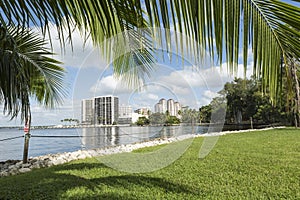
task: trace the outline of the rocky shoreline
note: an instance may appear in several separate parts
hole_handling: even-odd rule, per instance
[[[4,162],[0,162],[0,177],[14,175],[31,171],[33,169],[43,168],[66,163],[71,161],[88,158],[96,157],[118,153],[131,152],[134,150],[142,148],[147,147],[165,144],[182,140],[195,137],[216,136],[224,135],[232,133],[247,132],[252,131],[256,131],[261,130],[259,131],[274,129],[272,128],[266,128],[264,129],[257,129],[234,131],[228,131],[222,132],[197,135],[189,134],[172,138],[166,138],[153,140],[139,143],[123,145],[111,147],[96,149],[84,150],[80,150],[73,152],[68,152],[55,154],[51,154],[30,158],[27,163],[23,164],[23,162],[19,160],[8,160]],[[282,127],[276,127],[279,128],[284,128]]]

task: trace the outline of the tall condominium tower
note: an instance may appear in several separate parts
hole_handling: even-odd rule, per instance
[[[116,123],[118,122],[119,110],[119,101],[118,97],[110,96],[99,96],[101,97],[96,97],[94,100],[95,111],[94,116],[95,124],[107,125],[111,125],[115,122]]]
[[[176,116],[175,112],[174,101],[173,99],[169,99],[167,102],[167,109],[169,113],[170,116]]]
[[[180,109],[181,111],[181,106],[179,102],[175,102],[174,104],[175,114],[176,117],[181,118],[181,116],[179,114]]]
[[[83,124],[94,124],[94,99],[85,99],[81,101],[81,120]]]
[[[178,112],[182,109],[180,103],[178,102],[174,102],[173,98],[166,101],[163,97],[162,99],[160,99],[158,103],[156,103],[154,107],[155,113],[166,113],[167,110],[170,116],[172,116],[181,117],[178,114]]]
[[[161,109],[160,113],[165,113],[167,110],[167,103],[166,99],[163,98],[159,100],[160,105],[161,103],[161,107],[162,111]]]
[[[156,113],[163,113],[163,111],[162,104],[160,103],[156,103],[154,107],[155,114]]]

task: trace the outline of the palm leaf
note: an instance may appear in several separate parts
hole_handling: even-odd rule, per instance
[[[38,102],[48,107],[52,107],[61,102],[63,97],[65,96],[65,87],[63,83],[64,71],[59,65],[61,63],[49,57],[52,55],[44,46],[45,44],[44,40],[37,35],[28,30],[26,31],[22,31],[18,28],[9,27],[8,29],[1,28],[0,31],[1,38],[0,43],[0,94],[0,103],[4,103],[4,112],[14,118],[21,112],[21,118],[24,119],[28,117],[30,113],[30,97],[35,97]]]
[[[192,41],[197,41],[195,44],[190,41],[186,42],[191,49],[196,49],[196,51],[190,51],[190,53],[195,52],[194,59],[203,56],[202,48],[207,49],[213,57],[218,56],[219,63],[222,64],[224,57],[229,69],[233,74],[237,71],[237,67],[239,56],[239,49],[243,47],[243,59],[244,67],[247,68],[248,58],[248,47],[252,47],[254,63],[254,72],[258,78],[262,77],[264,88],[270,87],[271,97],[275,99],[278,89],[278,81],[281,71],[280,67],[282,58],[286,62],[291,58],[300,58],[300,47],[298,44],[300,36],[299,28],[300,26],[300,8],[277,0],[203,0],[195,1],[173,0],[145,0],[148,15],[151,26],[159,26],[168,27],[167,17],[171,14],[174,23],[174,30],[179,30],[190,36]],[[179,40],[177,46],[181,47],[185,41]],[[215,38],[215,45],[211,40]],[[159,22],[163,22],[161,26]],[[164,12],[169,12],[169,15]],[[214,54],[215,50],[217,54]]]
[[[146,39],[139,40],[142,38],[149,38],[149,30],[142,33],[137,29],[148,26],[143,17],[141,5],[139,1],[121,1],[117,0],[113,1],[107,0],[102,1],[84,0],[77,1],[67,0],[56,1],[52,0],[48,1],[31,1],[17,0],[8,2],[4,1],[0,2],[1,13],[0,18],[4,29],[9,33],[9,26],[5,24],[11,24],[19,29],[14,32],[18,34],[11,37],[14,41],[14,45],[19,44],[18,50],[13,50],[10,55],[11,59],[17,58],[22,60],[22,64],[36,70],[32,72],[37,78],[28,82],[28,77],[20,73],[23,82],[25,81],[28,87],[23,90],[27,91],[30,90],[40,102],[41,100],[46,105],[54,105],[55,102],[61,100],[63,88],[61,84],[62,74],[57,73],[62,69],[54,67],[59,63],[45,56],[52,54],[44,49],[40,53],[38,50],[43,40],[36,41],[37,37],[26,36],[31,25],[40,27],[44,36],[48,35],[51,42],[50,27],[53,24],[57,26],[57,30],[62,48],[68,38],[72,43],[72,33],[74,28],[78,28],[86,39],[91,37],[95,45],[100,47],[103,53],[110,62],[113,62],[116,75],[120,76],[130,84],[137,83],[147,75],[152,67],[153,59],[152,44]],[[18,103],[21,89],[17,90],[9,90],[1,96],[4,98],[15,91],[19,95],[13,98],[5,100],[5,110],[15,118],[20,109],[26,110],[25,106],[29,103],[21,99],[21,109]],[[8,74],[15,74],[7,68],[1,67]],[[121,46],[128,41],[129,51]],[[105,40],[115,35],[117,39]],[[124,30],[131,30],[129,34],[124,32]],[[42,62],[47,62],[43,65],[37,58],[40,58]],[[24,99],[28,99],[28,95],[24,95]],[[129,62],[132,70],[128,69]],[[30,73],[24,70],[23,74]],[[134,44],[134,49],[129,46]],[[32,51],[28,51],[29,46]],[[117,46],[121,48],[113,48]]]

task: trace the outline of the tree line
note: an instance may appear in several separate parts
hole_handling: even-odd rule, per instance
[[[212,113],[217,112],[222,109],[221,106],[226,104],[226,111],[225,124],[233,124],[250,123],[252,122],[258,124],[270,124],[277,123],[289,125],[296,125],[297,113],[296,105],[291,96],[286,84],[282,86],[277,99],[272,102],[269,93],[262,93],[262,81],[253,78],[247,79],[236,78],[231,82],[227,82],[222,90],[218,92],[219,96],[214,98],[209,105],[202,106],[199,110],[198,114],[199,116],[199,122],[210,122]]]

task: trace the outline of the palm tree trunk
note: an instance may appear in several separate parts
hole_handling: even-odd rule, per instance
[[[292,60],[290,65],[291,69],[291,73],[293,81],[294,88],[295,92],[295,106],[294,111],[295,125],[296,129],[299,125],[300,121],[300,115],[299,117],[300,111],[300,98],[299,85],[299,81],[297,75],[297,67],[296,67],[294,62]]]
[[[31,119],[31,113],[29,110],[28,115],[25,120],[24,131],[24,143],[23,158],[23,162],[24,164],[28,162],[28,157],[29,143],[30,135]]]

